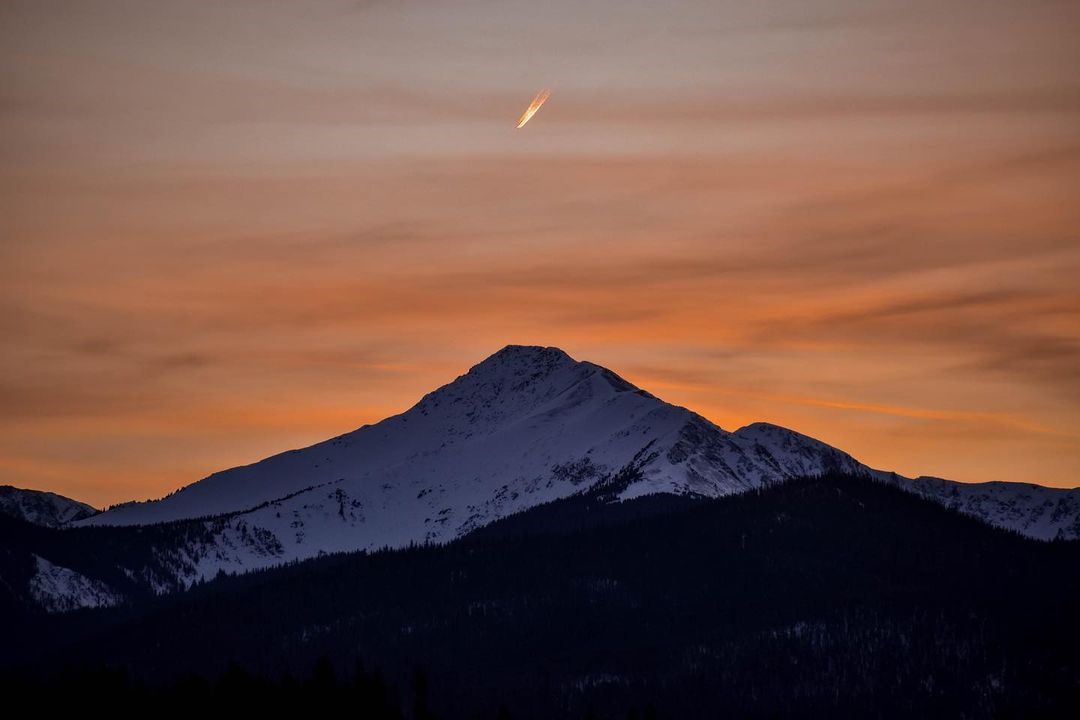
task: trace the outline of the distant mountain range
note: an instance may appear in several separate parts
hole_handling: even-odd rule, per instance
[[[1080,539],[1080,491],[1010,483],[965,484],[932,478],[911,479],[869,468],[842,451],[794,431],[760,422],[729,432],[685,408],[668,404],[599,365],[577,361],[555,347],[508,346],[424,398],[404,413],[304,449],[290,451],[247,466],[221,471],[158,500],[120,505],[103,512],[48,494],[0,494],[0,509],[33,523],[82,529],[80,537],[97,538],[89,528],[112,528],[113,552],[84,558],[80,549],[65,548],[61,557],[24,538],[20,588],[30,583],[36,603],[53,610],[108,604],[141,592],[164,593],[224,573],[251,571],[332,553],[450,542],[497,520],[558,499],[589,493],[612,503],[655,494],[716,498],[768,487],[797,478],[837,472],[891,484],[987,522],[1037,539]],[[125,533],[121,529],[154,525],[154,533]],[[63,548],[69,530],[45,544]],[[88,554],[97,540],[80,543]]]

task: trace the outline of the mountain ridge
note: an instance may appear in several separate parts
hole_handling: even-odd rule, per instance
[[[943,480],[915,480],[870,468],[843,451],[795,431],[762,421],[729,432],[687,408],[668,404],[602,366],[575,360],[558,348],[511,345],[424,397],[404,412],[322,442],[208,476],[157,501],[122,505],[74,524],[78,527],[116,528],[181,523],[180,540],[158,547],[147,566],[122,566],[126,575],[152,578],[157,593],[227,573],[245,572],[333,553],[451,542],[496,520],[548,502],[587,492],[599,494],[607,503],[662,493],[716,498],[771,486],[795,478],[841,472],[892,484],[995,525],[1041,539],[1080,537],[1080,492],[1010,484],[970,486]],[[78,598],[54,598],[56,607],[78,606]]]
[[[46,527],[58,527],[90,517],[101,512],[95,508],[85,503],[51,492],[27,489],[6,485],[0,485],[0,513]]]
[[[89,524],[133,524],[146,518],[146,514],[133,515],[134,511],[156,509],[167,503],[177,509],[150,518],[154,521],[192,518],[245,511],[282,498],[280,486],[254,488],[257,493],[245,492],[238,503],[228,505],[220,497],[210,504],[197,493],[228,475],[242,474],[267,463],[284,463],[291,457],[346,442],[362,433],[402,427],[434,414],[445,405],[472,403],[478,407],[463,414],[468,426],[506,421],[509,415],[515,423],[551,421],[566,415],[598,391],[587,383],[602,383],[615,397],[624,392],[655,403],[648,410],[678,425],[667,430],[681,433],[676,454],[684,461],[695,449],[704,452],[710,448],[693,448],[706,435],[717,433],[759,444],[769,432],[781,431],[834,456],[837,463],[853,469],[860,466],[853,458],[810,437],[767,423],[752,423],[730,433],[690,409],[663,402],[649,392],[635,386],[608,369],[586,361],[575,361],[561,349],[550,347],[509,345],[443,386],[425,395],[407,411],[307,447],[280,452],[263,460],[218,472],[160,499],[117,505]],[[439,445],[452,445],[473,436],[472,430],[444,422]],[[571,378],[538,390],[532,381],[547,377],[559,370],[570,370]],[[563,396],[565,401],[536,414],[536,405]],[[335,482],[336,478],[318,484],[292,483],[289,492]],[[786,468],[774,463],[770,466],[777,472],[806,471],[806,467]],[[423,448],[417,455],[430,452],[422,437],[417,445]],[[507,388],[507,375],[518,382]],[[506,403],[507,390],[515,395]],[[629,417],[637,418],[632,409]]]
[[[215,473],[160,500],[121,505],[81,523],[89,525],[141,524],[219,515],[255,513],[265,504],[286,503],[300,495],[337,485],[346,493],[338,496],[338,515],[344,517],[354,501],[370,508],[370,487],[357,492],[364,483],[385,486],[393,480],[416,486],[418,500],[447,486],[416,477],[443,473],[430,458],[477,465],[477,455],[499,452],[484,443],[493,436],[515,447],[480,471],[503,478],[491,490],[507,490],[500,498],[476,496],[472,507],[506,505],[497,501],[526,490],[536,495],[536,473],[551,474],[570,482],[563,492],[620,470],[650,439],[661,453],[644,468],[643,478],[620,494],[621,499],[658,492],[692,493],[715,497],[787,478],[830,471],[864,473],[887,482],[906,482],[926,496],[952,501],[981,489],[1011,492],[1024,485],[964,486],[946,481],[908,478],[870,468],[848,454],[810,437],[771,423],[756,422],[728,432],[688,408],[668,404],[602,366],[574,359],[557,347],[508,345],[450,382],[425,395],[407,411],[308,447],[287,451],[257,462]],[[585,433],[583,419],[615,429],[601,440],[613,446],[607,454],[567,433],[550,433],[552,425],[568,424]],[[518,462],[515,456],[545,454],[534,436],[545,432],[560,444],[553,452],[547,448],[545,465]],[[1071,498],[1065,512],[1080,514],[1080,499],[1038,486],[1037,494]],[[487,519],[483,511],[455,526],[463,532]],[[438,529],[407,540],[440,541],[447,534]],[[1060,526],[1036,527],[1035,535],[1049,539]],[[451,522],[444,517],[431,520],[444,526]],[[1080,538],[1080,527],[1065,530]],[[1046,498],[1029,498],[1030,503],[1045,503]],[[1035,526],[1021,524],[1016,528],[1022,532]],[[430,507],[436,514],[446,507]]]

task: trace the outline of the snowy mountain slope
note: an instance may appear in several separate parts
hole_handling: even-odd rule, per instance
[[[857,471],[862,467],[850,456],[798,434],[761,424],[729,433],[686,409],[669,405],[596,364],[575,361],[559,349],[511,346],[490,357],[450,384],[430,394],[405,413],[320,444],[210,476],[159,501],[124,505],[83,522],[87,525],[145,524],[233,512],[212,545],[188,549],[201,577],[226,570],[248,569],[329,552],[451,540],[495,519],[578,491],[622,471],[633,471],[619,493],[625,498],[656,492],[690,493],[715,497],[834,468]]]
[[[36,571],[28,586],[31,596],[47,612],[63,612],[84,608],[109,607],[117,604],[123,600],[122,596],[99,580],[88,577],[68,568],[56,565],[35,554]]]
[[[17,488],[10,486],[0,486],[0,513],[46,527],[58,527],[68,523],[87,518],[98,513],[96,509],[83,503],[53,493]]]
[[[869,469],[841,451],[793,431],[760,422],[729,433],[685,408],[669,405],[598,365],[576,361],[556,348],[509,346],[424,398],[407,412],[305,449],[288,452],[254,464],[220,472],[158,501],[128,504],[82,521],[81,525],[142,525],[209,516],[206,538],[172,550],[186,570],[183,583],[225,571],[250,570],[325,553],[449,541],[504,516],[594,487],[605,487],[612,498],[631,498],[655,492],[718,497],[829,470],[879,477],[994,523],[1039,537],[1077,537],[1079,491],[1061,491],[1064,503],[1045,508],[1029,485],[1000,484],[993,501],[957,483],[913,481]]]
[[[895,474],[875,471],[875,476],[952,509],[981,519],[993,525],[1013,530],[1030,537],[1043,540],[1064,539],[1071,540],[1080,539],[1080,489],[1051,488],[1032,484],[1000,482],[974,483],[961,483],[933,477],[906,478]]]

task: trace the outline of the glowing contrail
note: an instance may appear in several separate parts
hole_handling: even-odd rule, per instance
[[[543,89],[535,96],[527,109],[520,118],[516,126],[517,129],[522,128],[533,116],[540,108],[549,97],[552,92],[548,89]]]

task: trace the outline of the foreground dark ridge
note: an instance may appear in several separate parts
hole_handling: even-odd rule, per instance
[[[1038,543],[995,529],[890,487],[858,478],[831,475],[714,501],[654,497],[608,506],[583,497],[533,511],[547,516],[538,525],[526,512],[449,546],[332,557],[216,582],[144,606],[45,619],[37,637],[53,648],[34,665],[46,673],[66,663],[120,667],[150,684],[175,682],[189,672],[212,678],[234,665],[265,677],[304,676],[323,655],[343,674],[360,658],[408,696],[413,671],[420,666],[429,678],[428,698],[441,717],[492,717],[502,707],[514,717],[584,717],[591,707],[601,717],[622,717],[651,708],[661,717],[715,717],[720,710],[733,715],[940,715],[981,717],[1013,712],[1055,714],[1078,706],[1080,626],[1073,610],[1080,605],[1080,546],[1076,543]]]

